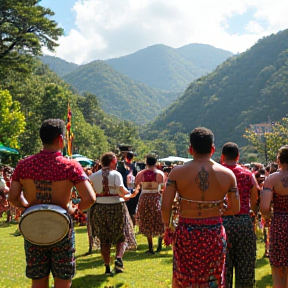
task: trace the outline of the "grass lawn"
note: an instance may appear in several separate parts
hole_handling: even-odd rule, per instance
[[[125,273],[109,276],[104,275],[104,266],[99,252],[93,251],[92,255],[84,256],[88,249],[88,240],[86,227],[76,227],[76,242],[77,272],[73,280],[73,288],[121,288],[143,287],[148,288],[167,287],[171,287],[172,267],[172,252],[171,248],[164,248],[162,252],[152,255],[143,253],[147,250],[146,238],[140,235],[136,235],[138,246],[137,251],[126,252],[123,259],[125,267]],[[13,236],[18,226],[15,224],[5,224],[3,219],[0,223],[0,288],[26,288],[30,287],[30,280],[25,277],[25,260],[22,236]],[[258,248],[257,253],[256,287],[272,287],[272,282],[271,271],[268,259],[262,257],[264,253],[264,244],[260,239],[257,243]],[[155,237],[154,243],[156,247],[157,240]],[[50,286],[53,284],[51,279]]]

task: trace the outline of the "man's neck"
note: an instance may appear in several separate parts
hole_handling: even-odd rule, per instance
[[[227,165],[232,166],[237,165],[237,161],[235,160],[225,160],[223,163]]]
[[[61,148],[57,145],[52,145],[44,144],[43,146],[43,150],[49,151],[52,152],[59,152],[57,151],[61,152]]]
[[[211,159],[211,154],[198,154],[194,153],[193,156],[193,161],[198,162],[206,161],[210,161]]]

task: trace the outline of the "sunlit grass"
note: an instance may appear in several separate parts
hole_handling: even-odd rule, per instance
[[[146,254],[147,247],[146,238],[140,235],[136,236],[138,244],[137,251],[126,252],[123,259],[125,268],[125,273],[109,276],[104,275],[104,265],[100,253],[94,250],[92,255],[84,255],[88,250],[88,240],[86,227],[76,227],[76,243],[77,273],[73,280],[73,288],[106,288],[110,287],[116,288],[149,287],[153,288],[158,287],[162,288],[171,287],[172,267],[172,252],[171,248],[164,248],[162,252],[154,255]],[[17,228],[17,225],[13,224],[8,225],[1,220],[0,225],[0,288],[16,288],[18,287],[25,288],[30,286],[30,280],[25,277],[25,259],[22,235],[17,237],[13,235]],[[257,255],[256,282],[256,287],[272,287],[272,282],[271,271],[268,259],[263,257],[264,253],[264,243],[259,239],[257,243],[258,248]],[[156,249],[157,239],[154,239]],[[50,281],[50,288],[54,282]],[[111,264],[113,268],[113,258]]]

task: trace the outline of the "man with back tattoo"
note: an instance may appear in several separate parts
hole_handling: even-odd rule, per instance
[[[235,176],[232,171],[215,162],[211,158],[215,150],[213,133],[209,129],[202,127],[198,127],[193,130],[190,135],[190,140],[189,153],[193,156],[193,160],[188,162],[181,166],[177,166],[170,172],[163,196],[162,205],[162,216],[166,229],[164,236],[172,234],[173,242],[173,272],[172,287],[220,287],[222,280],[222,274],[224,266],[226,250],[226,236],[221,217],[225,204],[225,199],[228,199],[230,208],[236,215],[240,210],[238,190]],[[170,224],[171,212],[174,198],[177,191],[179,195],[179,216],[178,225],[173,233]]]

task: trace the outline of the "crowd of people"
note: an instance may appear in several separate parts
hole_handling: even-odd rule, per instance
[[[280,147],[276,162],[266,166],[256,163],[245,165],[239,164],[240,152],[236,143],[230,142],[223,145],[220,164],[211,159],[215,150],[213,132],[201,126],[191,131],[189,151],[193,159],[189,162],[171,167],[158,166],[156,154],[148,154],[143,165],[135,165],[133,151],[128,147],[121,151],[121,160],[112,152],[104,153],[94,167],[83,169],[79,163],[74,160],[63,157],[61,151],[65,145],[65,122],[58,119],[48,119],[43,122],[39,133],[44,147],[40,152],[19,161],[14,171],[1,169],[0,201],[0,213],[11,211],[12,207],[21,212],[20,229],[24,237],[27,267],[26,276],[32,279],[32,287],[47,287],[51,271],[54,278],[54,287],[71,287],[72,279],[75,273],[75,240],[73,224],[87,225],[89,244],[89,255],[94,247],[100,250],[105,267],[104,274],[111,275],[124,272],[123,256],[127,249],[137,250],[134,226],[139,226],[139,232],[147,238],[147,254],[154,254],[162,250],[162,242],[173,247],[173,272],[172,287],[234,287],[255,287],[256,243],[256,229],[262,228],[265,241],[265,257],[269,257],[272,269],[273,283],[274,287],[287,287],[288,283],[288,221],[288,146]],[[59,229],[63,234],[48,244],[43,242],[49,235],[30,237],[35,232],[23,225],[21,230],[21,221],[29,219],[31,208],[38,213],[39,219],[43,219],[43,212],[56,212],[57,220],[66,219]],[[113,270],[111,266],[111,245],[117,247]],[[153,237],[157,237],[158,241],[156,250],[153,244]],[[51,219],[44,219],[42,224],[50,225]]]

